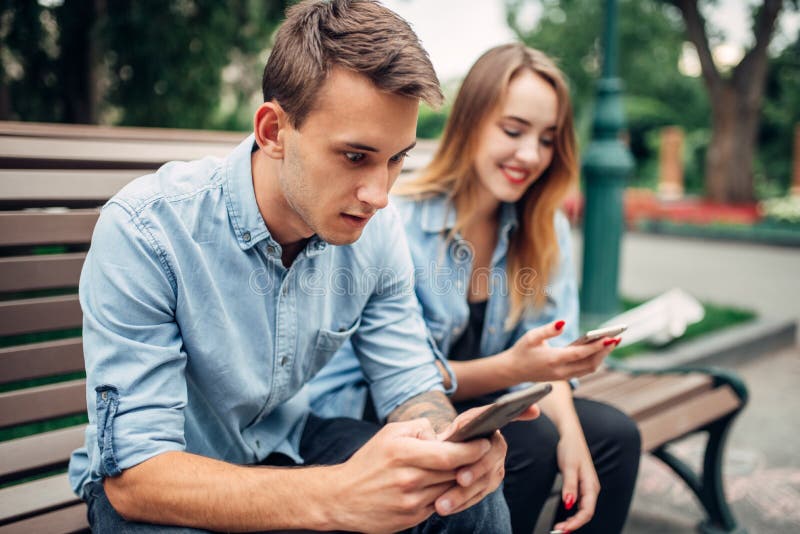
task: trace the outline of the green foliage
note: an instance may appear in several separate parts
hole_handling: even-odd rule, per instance
[[[252,106],[251,97],[260,90],[260,75],[271,35],[281,18],[288,0],[234,0],[227,2],[204,0],[94,2],[90,0],[71,0],[60,3],[6,2],[0,4],[0,40],[4,94],[0,94],[0,118],[72,122],[105,122],[128,125],[205,128],[224,127],[240,129],[249,127],[249,114],[241,111]]]
[[[417,128],[417,137],[423,139],[437,139],[442,133],[449,114],[450,108],[448,107],[437,110],[434,110],[424,104],[420,105]]]

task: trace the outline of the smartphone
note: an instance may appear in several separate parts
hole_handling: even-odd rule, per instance
[[[627,325],[619,324],[588,331],[569,345],[581,345],[591,343],[599,339],[606,337],[614,337],[622,333],[627,329]]]
[[[548,383],[534,385],[528,388],[503,395],[499,398],[484,411],[450,436],[447,440],[454,442],[463,442],[481,438],[488,438],[497,430],[513,420],[530,406],[548,394],[552,389],[552,385]]]

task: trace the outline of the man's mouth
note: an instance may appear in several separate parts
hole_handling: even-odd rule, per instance
[[[350,224],[356,227],[362,227],[368,222],[372,215],[357,215],[345,213],[340,214],[344,220]]]

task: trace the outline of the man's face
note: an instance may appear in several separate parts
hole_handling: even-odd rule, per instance
[[[304,237],[316,234],[325,241],[338,245],[353,243],[359,238],[365,225],[374,213],[387,205],[389,191],[401,170],[405,154],[414,144],[419,100],[380,91],[365,77],[340,68],[334,68],[318,94],[315,106],[298,129],[288,126],[282,131],[285,150],[279,173],[279,184],[296,220],[287,222]]]

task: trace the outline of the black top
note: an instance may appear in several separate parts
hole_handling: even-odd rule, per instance
[[[474,359],[479,357],[480,353],[480,347],[487,305],[487,301],[468,302],[469,310],[469,318],[465,329],[461,336],[453,343],[448,354],[448,359],[461,361]]]

